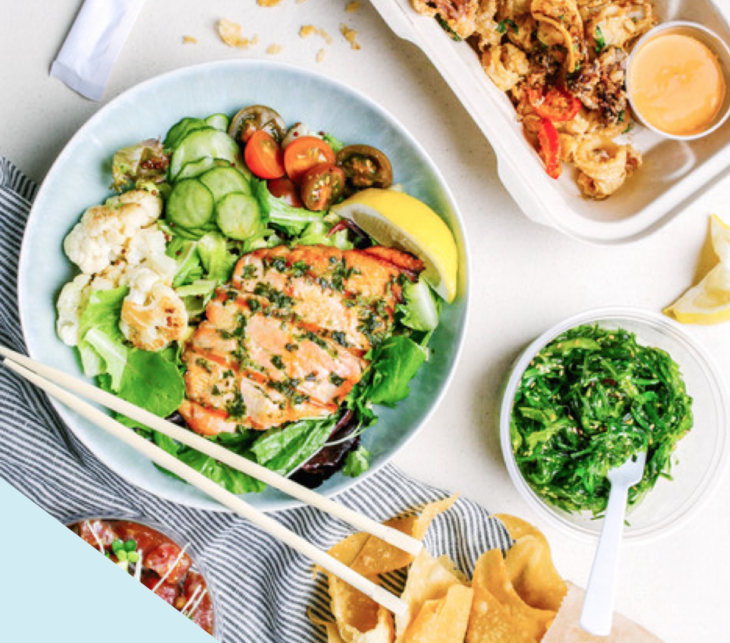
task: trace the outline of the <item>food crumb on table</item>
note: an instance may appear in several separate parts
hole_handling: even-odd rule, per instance
[[[271,55],[275,55],[280,53],[284,50],[284,46],[279,44],[272,44],[267,47],[266,52],[267,54]]]
[[[325,53],[325,49],[321,48],[317,53],[315,59],[317,63],[321,63],[324,59]]]
[[[194,37],[189,35],[185,35],[182,40],[183,44],[197,44],[198,42],[197,38]]]
[[[243,37],[241,30],[241,25],[224,18],[219,20],[217,27],[218,34],[222,41],[229,46],[246,49],[259,43],[257,34],[250,38]]]
[[[302,38],[306,38],[313,35],[317,35],[323,38],[327,44],[332,44],[333,41],[332,38],[324,29],[318,28],[312,25],[303,25],[299,31],[299,36]]]
[[[282,1],[280,0],[257,0],[257,4],[262,7],[273,7],[277,5]]]
[[[360,45],[355,39],[357,35],[357,31],[348,27],[344,23],[340,25],[340,31],[343,36],[350,44],[353,50],[357,50],[362,49]]]
[[[357,0],[352,0],[346,5],[345,10],[347,12],[354,12],[360,9],[361,5],[361,3]]]

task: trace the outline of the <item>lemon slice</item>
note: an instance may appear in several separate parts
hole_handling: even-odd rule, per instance
[[[409,252],[419,257],[425,264],[424,278],[442,298],[449,302],[453,301],[457,289],[458,251],[452,234],[445,222],[429,207],[417,199],[400,191],[370,188],[357,193],[333,208],[333,212],[345,219],[351,220],[380,244]]]

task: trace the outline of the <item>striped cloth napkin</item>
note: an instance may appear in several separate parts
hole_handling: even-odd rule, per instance
[[[166,526],[186,540],[207,573],[217,608],[218,638],[225,643],[326,642],[325,630],[310,623],[306,613],[310,607],[319,618],[330,619],[328,594],[322,574],[314,580],[310,562],[242,519],[232,514],[195,510],[160,499],[129,484],[104,466],[67,430],[44,394],[6,370],[0,367],[0,417],[5,418],[0,429],[0,475],[54,517],[63,522],[82,516],[114,516],[147,519]],[[17,308],[17,264],[24,228],[37,186],[8,161],[0,157],[0,217],[3,232],[0,236],[0,343],[25,353]],[[508,548],[510,540],[501,523],[476,504],[460,498],[453,508],[433,521],[425,542],[432,555],[448,554],[469,576],[480,554],[491,547]],[[388,465],[338,497],[339,501],[380,521],[451,494],[415,481]],[[306,507],[275,513],[277,520],[324,550],[352,533],[350,527],[312,508]]]

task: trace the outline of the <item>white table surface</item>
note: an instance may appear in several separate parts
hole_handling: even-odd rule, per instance
[[[660,311],[701,275],[700,251],[706,241],[709,214],[716,212],[730,222],[729,179],[715,186],[663,228],[642,241],[611,247],[584,245],[527,219],[498,181],[494,152],[449,88],[419,50],[396,37],[366,0],[356,12],[346,13],[347,0],[284,0],[275,8],[261,8],[252,0],[192,0],[148,1],[118,59],[101,103],[89,102],[49,75],[50,66],[81,4],[80,0],[0,0],[0,124],[0,152],[39,182],[70,137],[102,105],[135,84],[166,71],[201,62],[235,58],[271,58],[324,73],[366,92],[407,126],[438,165],[455,194],[466,225],[473,260],[471,320],[466,349],[444,402],[407,449],[397,456],[394,463],[416,478],[463,494],[495,512],[513,513],[537,524],[549,538],[558,570],[566,577],[586,585],[594,548],[565,536],[542,522],[512,487],[499,450],[497,393],[506,370],[521,347],[549,326],[581,310],[602,305],[632,305]],[[729,640],[730,624],[727,577],[730,569],[730,484],[725,473],[715,494],[690,523],[654,544],[630,547],[623,552],[617,609],[646,626],[669,643]],[[730,363],[730,324],[687,329],[710,350],[725,371]],[[248,50],[231,49],[219,40],[214,27],[220,17],[242,23],[244,36],[259,35],[259,45]],[[330,46],[316,37],[302,39],[296,34],[304,23],[322,27],[334,37]],[[338,32],[342,22],[356,29],[361,49],[355,52]],[[270,43],[284,44],[282,53],[271,57],[264,50]],[[198,44],[182,44],[185,35],[196,37]],[[326,49],[323,61],[315,62],[316,51]]]

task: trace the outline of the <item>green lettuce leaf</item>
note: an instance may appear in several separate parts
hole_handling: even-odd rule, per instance
[[[261,464],[282,475],[286,475],[300,466],[315,454],[323,447],[330,435],[336,423],[336,417],[320,420],[303,420],[289,425],[280,429],[272,429],[256,440],[251,449]]]
[[[87,304],[81,316],[79,326],[79,339],[78,347],[85,375],[92,377],[107,372],[107,364],[104,358],[93,344],[86,340],[87,333],[94,328],[95,332],[92,336],[99,347],[110,348],[112,343],[116,342],[122,345],[124,338],[118,325],[123,301],[128,292],[128,287],[120,287],[115,289],[94,291],[91,295]],[[119,351],[111,351],[108,356],[111,357]]]
[[[193,449],[184,449],[176,455],[180,460],[230,492],[235,494],[254,493],[263,491],[266,485],[250,476]],[[250,457],[244,452],[240,452],[239,456]]]
[[[370,453],[362,444],[358,449],[347,454],[345,464],[342,470],[343,475],[350,477],[357,477],[368,470],[370,467]]]
[[[387,339],[374,350],[372,366],[372,377],[369,389],[369,398],[372,403],[393,406],[401,400],[407,397],[410,392],[409,383],[419,368],[427,359],[427,350],[405,335],[398,335]]]

